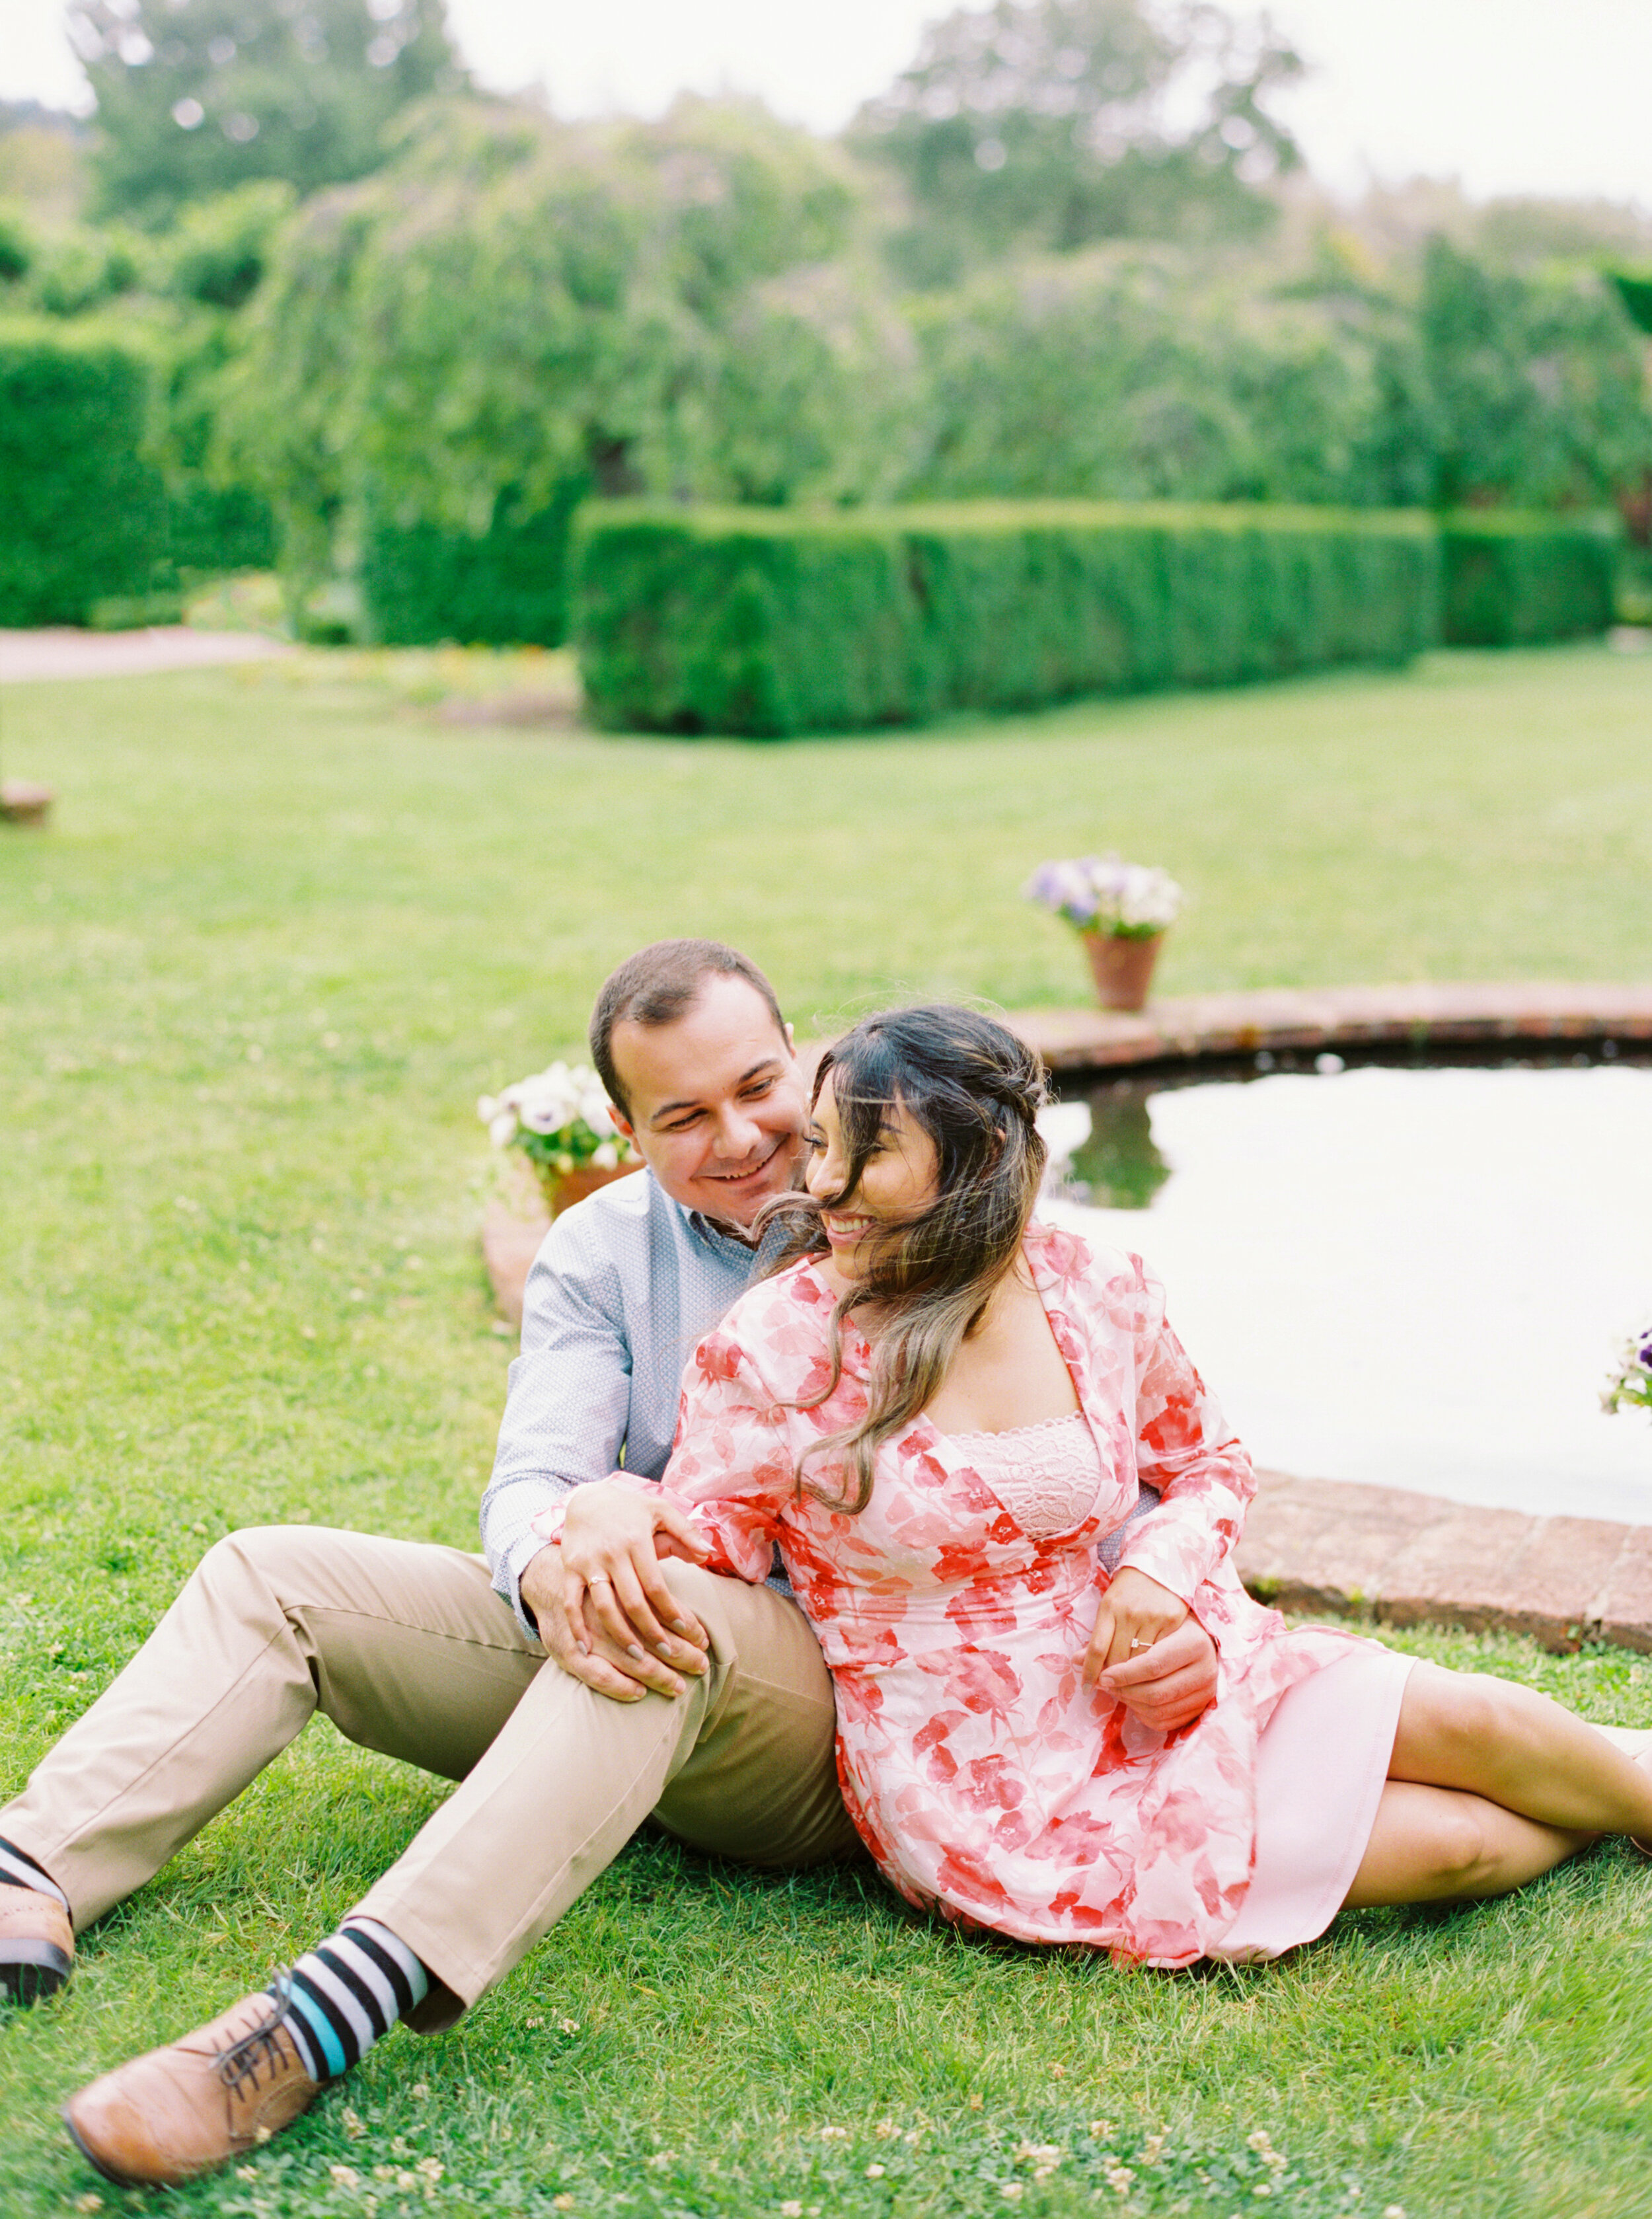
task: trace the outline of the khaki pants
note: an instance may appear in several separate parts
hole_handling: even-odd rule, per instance
[[[616,1855],[649,1813],[692,1846],[765,1865],[810,1864],[854,1845],[835,1781],[832,1688],[816,1638],[798,1607],[773,1591],[671,1562],[665,1575],[711,1635],[710,1669],[680,1697],[620,1704],[588,1690],[546,1658],[493,1592],[483,1559],[454,1550],[307,1526],[235,1532],[212,1548],[136,1657],[36,1768],[22,1795],[0,1812],[0,1834],[36,1860],[65,1893],[79,1929],[146,1880],[322,1709],[350,1739],[461,1782],[360,1905],[415,1950],[438,1981],[412,2023],[426,2031],[448,2023],[512,1968]]]

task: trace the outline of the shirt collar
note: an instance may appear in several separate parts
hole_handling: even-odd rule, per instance
[[[692,1209],[673,1200],[670,1204],[692,1235],[725,1259],[747,1259],[754,1275],[760,1265],[773,1259],[786,1235],[783,1227],[771,1224],[757,1246],[740,1240],[699,1209]]]

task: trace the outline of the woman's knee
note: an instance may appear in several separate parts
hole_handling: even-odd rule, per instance
[[[1443,1668],[1423,1665],[1414,1669],[1408,1681],[1401,1722],[1401,1744],[1395,1755],[1403,1756],[1407,1749],[1423,1760],[1431,1776],[1477,1773],[1501,1750],[1526,1738],[1526,1711],[1532,1700],[1529,1691],[1491,1675],[1454,1672]]]
[[[1486,1810],[1477,1797],[1444,1795],[1431,1805],[1418,1843],[1429,1879],[1431,1893],[1448,1897],[1480,1893],[1494,1876],[1494,1858]]]

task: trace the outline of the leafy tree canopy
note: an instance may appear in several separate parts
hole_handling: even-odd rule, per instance
[[[99,210],[152,226],[165,223],[183,204],[261,179],[285,180],[301,194],[368,174],[387,159],[386,126],[408,106],[463,84],[462,73],[448,37],[441,0],[70,0],[69,28],[96,96],[98,139],[92,161]]]
[[[1652,426],[1647,410],[1644,351],[1618,293],[1594,270],[1562,264],[1529,272],[1487,264],[1435,237],[1425,249],[1417,314],[1419,337],[1436,412],[1435,501],[1441,507],[1503,504],[1560,507],[1600,503],[1652,467]]]
[[[1267,93],[1301,73],[1300,59],[1263,23],[1238,24],[1212,5],[1151,10],[1143,0],[997,0],[989,9],[961,9],[929,28],[916,64],[856,118],[850,143],[896,171],[910,200],[911,224],[895,241],[905,272],[922,286],[951,282],[972,264],[1019,248],[1069,252],[1101,239],[1254,233],[1271,221],[1273,207],[1256,189],[1299,160],[1290,135],[1265,112]]]
[[[520,105],[444,103],[418,119],[390,168],[354,186],[315,196],[295,212],[252,305],[228,426],[236,451],[282,508],[293,563],[319,563],[332,522],[362,508],[481,534],[506,502],[527,513],[575,478],[611,492],[637,490],[763,501],[854,496],[892,489],[910,460],[899,416],[902,363],[914,351],[863,249],[863,190],[845,153],[742,103],[684,100],[660,123],[564,124]]]

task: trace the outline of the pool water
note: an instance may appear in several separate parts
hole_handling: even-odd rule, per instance
[[[1291,1473],[1421,1490],[1472,1503],[1652,1524],[1652,1413],[1603,1414],[1599,1399],[1624,1339],[1652,1317],[1652,1068],[1622,1061],[1578,1067],[1338,1067],[1199,1080],[1123,1079],[1051,1108],[1043,1120],[1056,1162],[1043,1214],[1142,1255],[1166,1284],[1171,1321],[1258,1464]]]

